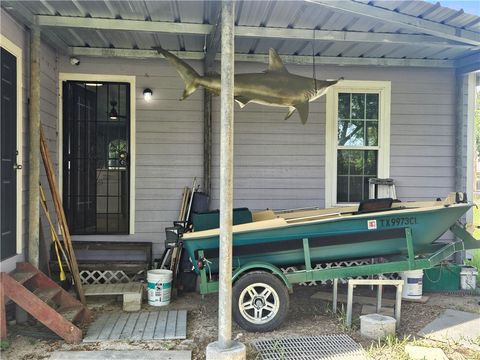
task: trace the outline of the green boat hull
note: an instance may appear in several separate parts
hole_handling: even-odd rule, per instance
[[[364,258],[376,258],[408,253],[405,238],[405,228],[411,228],[414,251],[416,255],[426,254],[432,251],[433,243],[438,239],[470,209],[472,205],[465,203],[442,207],[411,209],[401,209],[384,212],[347,216],[320,221],[289,225],[284,227],[238,232],[233,234],[233,267],[237,268],[251,262],[260,261],[283,267],[304,264],[305,259],[303,247],[303,239],[308,239],[312,264],[317,263]],[[197,272],[198,251],[203,250],[209,272],[218,273],[218,253],[219,241],[218,236],[198,237],[194,233],[183,241],[183,245],[193,262]]]

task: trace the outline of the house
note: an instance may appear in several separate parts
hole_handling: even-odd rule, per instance
[[[196,177],[211,198],[211,209],[219,207],[219,99],[199,90],[180,103],[184,83],[170,64],[151,47],[160,46],[175,53],[201,73],[219,69],[218,57],[219,31],[219,7],[216,2],[176,1],[37,1],[23,2],[6,0],[1,5],[2,86],[2,120],[1,271],[11,271],[19,260],[38,262],[38,181],[47,184],[39,158],[37,124],[40,119],[59,178],[59,188],[74,241],[152,241],[156,257],[162,253],[165,227],[178,217],[182,189]],[[311,105],[308,122],[302,126],[297,113],[284,122],[286,110],[254,104],[235,109],[234,206],[256,209],[273,208],[329,207],[341,203],[354,203],[368,196],[367,185],[369,177],[395,178],[398,198],[406,201],[443,197],[453,190],[473,194],[473,134],[474,92],[479,83],[480,57],[480,16],[421,1],[360,1],[336,2],[313,0],[289,2],[260,2],[240,1],[236,3],[235,40],[235,73],[265,71],[269,48],[276,48],[291,73],[323,79],[345,78]],[[151,89],[151,99],[143,95]]]

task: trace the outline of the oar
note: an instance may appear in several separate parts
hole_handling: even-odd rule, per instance
[[[40,183],[40,193],[41,201],[40,201],[46,217],[49,224],[50,230],[56,253],[60,271],[60,280],[63,284],[67,280],[66,275],[63,268],[62,262],[60,258],[60,254],[59,249],[60,249],[68,267],[71,270],[68,258],[65,253],[56,233],[54,224],[53,223],[49,212],[47,206],[45,194],[43,188]]]

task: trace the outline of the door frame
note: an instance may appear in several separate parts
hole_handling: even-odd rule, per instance
[[[61,73],[59,75],[59,82],[58,91],[59,95],[58,114],[58,147],[59,189],[63,189],[63,169],[61,164],[63,164],[63,87],[62,85],[64,81],[119,82],[130,84],[130,150],[129,157],[130,161],[129,168],[130,173],[129,200],[129,235],[135,234],[135,182],[136,136],[135,128],[136,120],[135,116],[136,112],[136,77],[123,75],[101,74]],[[62,198],[63,192],[59,190]]]
[[[18,153],[16,158],[17,164],[23,164],[23,52],[21,48],[15,44],[2,34],[0,34],[0,43],[2,47],[16,57],[17,62],[16,71],[17,92],[16,115],[16,145]],[[22,222],[23,211],[22,207],[23,203],[23,182],[24,172],[21,170],[17,170],[16,189],[17,194],[16,205],[16,254],[22,254],[23,250],[23,233],[22,229],[23,221]]]

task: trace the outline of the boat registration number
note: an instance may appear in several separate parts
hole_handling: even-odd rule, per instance
[[[379,220],[381,224],[382,227],[393,227],[405,225],[410,225],[417,224],[417,218],[415,217],[396,217],[398,218],[393,218],[383,219]]]

